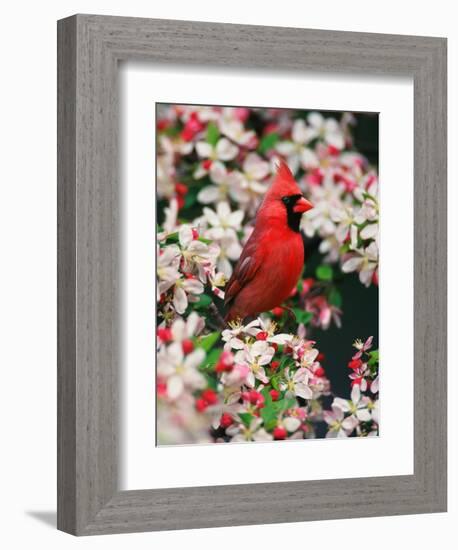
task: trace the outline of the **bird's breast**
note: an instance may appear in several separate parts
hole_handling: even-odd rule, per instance
[[[286,238],[280,238],[277,242],[272,251],[272,256],[270,268],[273,274],[273,279],[272,284],[276,287],[280,287],[288,289],[288,294],[297,283],[298,279],[302,272],[304,263],[304,249],[302,239],[300,234],[293,234]]]
[[[250,303],[254,311],[260,312],[269,310],[279,305],[288,297],[298,281],[303,269],[304,261],[304,250],[301,235],[291,232],[287,235],[272,236],[269,246],[269,249],[255,278],[249,286],[242,291],[243,299]]]

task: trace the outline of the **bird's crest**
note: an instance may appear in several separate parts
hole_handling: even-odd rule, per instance
[[[302,192],[294,178],[292,173],[286,162],[282,159],[277,159],[277,170],[273,181],[265,196],[265,200],[280,199],[285,196],[302,194]]]

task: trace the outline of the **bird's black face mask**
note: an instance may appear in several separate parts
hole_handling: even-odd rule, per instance
[[[305,198],[300,194],[296,194],[282,197],[282,201],[286,208],[287,214],[287,220],[288,226],[291,230],[295,232],[299,232],[300,223],[302,215],[305,210],[299,209],[300,210],[294,209],[299,201]]]

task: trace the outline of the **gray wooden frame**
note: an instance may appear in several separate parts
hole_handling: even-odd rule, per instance
[[[77,535],[81,535],[314,520],[446,511],[446,124],[446,38],[373,34],[85,15],[78,15],[58,21],[58,529]],[[415,293],[414,348],[414,475],[133,491],[118,491],[118,198],[118,62],[122,60],[146,60],[155,62],[277,69],[297,71],[353,72],[388,75],[408,75],[414,78],[415,185],[414,214]]]

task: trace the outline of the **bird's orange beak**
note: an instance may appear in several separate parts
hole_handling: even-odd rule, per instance
[[[293,211],[297,213],[303,213],[308,211],[313,208],[313,204],[303,197],[301,197],[295,204],[293,208]]]

